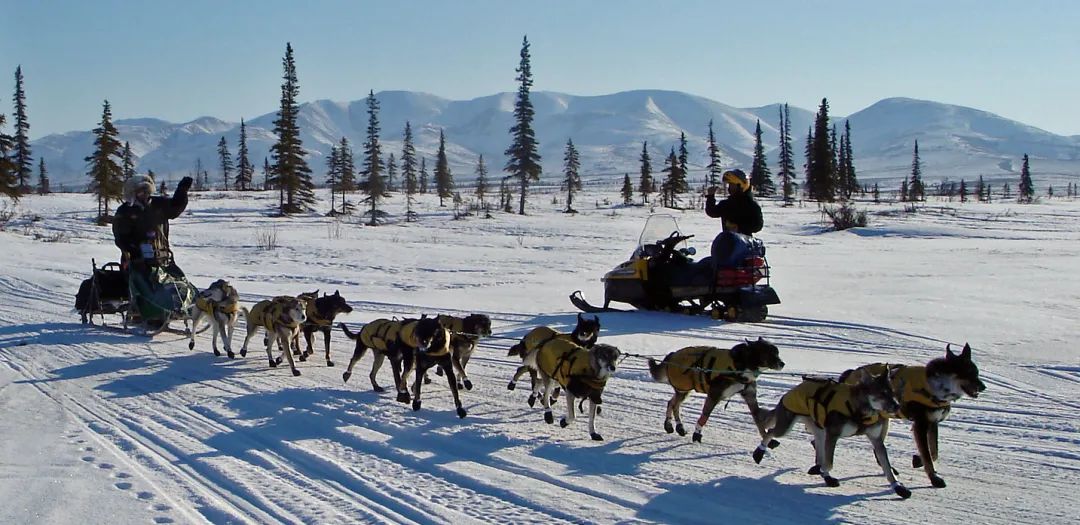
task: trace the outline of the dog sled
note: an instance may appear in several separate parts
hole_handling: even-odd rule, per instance
[[[105,325],[105,315],[119,315],[125,328],[127,324],[127,315],[129,308],[129,289],[126,276],[117,262],[109,262],[98,268],[96,261],[92,259],[92,276],[83,280],[76,295],[75,308],[80,315],[82,324],[89,324],[94,325],[94,315],[99,316],[101,325]]]
[[[605,297],[602,307],[589,304],[578,290],[570,295],[571,303],[582,311],[591,313],[629,311],[610,307],[611,302],[627,303],[637,310],[667,311],[695,315],[709,315],[715,319],[739,322],[761,322],[767,317],[769,305],[781,303],[770,282],[770,271],[763,243],[757,238],[736,234],[723,234],[720,253],[694,261],[696,250],[686,244],[694,235],[682,235],[672,215],[653,215],[648,218],[631,257],[603,275]]]

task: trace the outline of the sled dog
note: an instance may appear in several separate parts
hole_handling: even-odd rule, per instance
[[[913,468],[922,467],[934,487],[941,488],[946,486],[945,480],[937,474],[934,463],[938,458],[938,427],[950,414],[952,403],[966,394],[975,399],[986,387],[979,377],[979,370],[971,358],[971,347],[966,343],[960,354],[953,353],[947,344],[945,356],[931,360],[926,366],[909,366],[896,364],[876,363],[847,371],[841,376],[840,381],[855,383],[868,374],[889,373],[895,393],[900,404],[900,415],[912,422],[912,432],[918,453],[912,457]]]
[[[527,352],[524,359],[525,365],[540,375],[534,387],[532,398],[540,397],[544,410],[545,423],[551,424],[554,420],[551,407],[552,388],[557,384],[567,391],[567,415],[559,422],[563,428],[575,421],[575,398],[586,398],[589,402],[589,431],[592,439],[597,441],[604,440],[595,428],[595,417],[607,379],[613,374],[621,353],[618,348],[605,344],[597,344],[588,349],[564,338],[552,338]]]
[[[434,329],[439,327],[437,321],[430,319],[435,324],[433,328],[431,323],[420,324],[420,319],[395,320],[382,318],[365,324],[358,333],[352,333],[344,323],[338,323],[346,336],[355,341],[355,349],[346,370],[342,376],[344,381],[348,381],[356,364],[370,348],[375,359],[369,377],[372,387],[378,393],[386,390],[377,383],[376,376],[385,359],[390,359],[398,401],[408,403],[411,399],[406,383],[405,375],[412,367],[414,360],[412,353],[417,350],[426,351],[433,345],[437,346],[441,343],[432,339],[446,331]]]
[[[449,342],[451,353],[452,362],[458,377],[458,389],[472,390],[472,383],[465,372],[465,368],[472,356],[480,339],[491,335],[491,321],[488,316],[481,314],[470,314],[463,318],[447,315],[440,315],[436,317],[441,326],[450,331],[451,337]],[[436,369],[436,375],[443,375],[443,371],[441,367]],[[431,382],[425,374],[425,383]]]
[[[671,385],[676,392],[667,403],[663,429],[668,433],[677,432],[681,437],[686,434],[680,415],[681,406],[691,391],[703,393],[707,396],[692,436],[693,442],[701,442],[702,431],[716,405],[736,394],[741,394],[762,437],[767,432],[760,418],[760,409],[758,405],[756,377],[765,369],[781,370],[784,366],[776,346],[761,337],[755,341],[744,340],[729,350],[706,346],[696,346],[686,347],[668,354],[660,363],[649,358],[649,371],[654,380]],[[676,423],[672,427],[673,417]]]
[[[423,317],[413,323],[413,338],[401,337],[400,341],[403,347],[404,366],[403,381],[407,378],[408,374],[415,369],[415,377],[412,387],[412,409],[417,412],[421,407],[421,392],[425,373],[436,365],[444,371],[453,397],[458,417],[463,419],[466,415],[466,411],[462,406],[458,384],[450,347],[451,333],[435,318]],[[403,335],[406,328],[402,328]]]
[[[291,343],[300,331],[300,326],[306,319],[306,302],[296,297],[290,296],[278,296],[268,300],[260,301],[254,305],[250,311],[243,309],[245,316],[247,334],[240,355],[246,356],[248,343],[260,327],[266,329],[266,336],[264,342],[271,367],[275,367],[282,363],[283,357],[287,358],[293,376],[300,376],[300,372],[295,366],[291,350]],[[274,358],[272,350],[275,340],[283,355]]]
[[[594,315],[591,319],[584,317],[579,313],[577,317],[577,323],[573,331],[569,334],[561,333],[546,326],[537,327],[528,332],[521,341],[510,348],[507,355],[520,357],[524,360],[525,356],[531,351],[541,346],[550,339],[556,338],[567,339],[585,348],[590,348],[596,343],[600,329],[600,319]],[[507,390],[514,390],[518,379],[526,372],[530,373],[532,392],[536,392],[536,374],[529,367],[524,364],[518,368],[507,386]],[[531,394],[528,405],[533,406],[536,398]],[[557,387],[553,395],[557,398],[559,391]]]
[[[235,326],[240,314],[239,296],[235,288],[223,279],[219,279],[197,295],[189,315],[192,319],[192,324],[190,332],[189,350],[193,350],[195,345],[195,334],[198,323],[205,317],[213,330],[211,338],[213,351],[216,357],[221,355],[217,346],[217,339],[220,335],[223,347],[227,355],[231,359],[236,358],[231,346]]]
[[[336,315],[351,313],[353,309],[340,294],[338,290],[333,295],[325,294],[321,297],[314,297],[307,302],[306,319],[301,328],[306,345],[306,350],[301,356],[302,361],[313,354],[313,348],[312,344],[313,334],[317,331],[322,333],[324,342],[326,363],[328,367],[334,366],[330,356],[331,329]]]
[[[812,435],[816,461],[809,473],[820,474],[828,487],[839,487],[839,481],[831,475],[835,448],[838,440],[843,437],[865,434],[872,445],[875,456],[894,492],[902,498],[910,498],[911,492],[898,481],[889,460],[884,442],[887,434],[887,419],[899,409],[888,376],[867,374],[854,385],[825,379],[808,378],[785,394],[776,407],[765,415],[764,419],[770,428],[752,454],[755,462],[760,463],[767,449],[779,445],[772,439],[784,436],[797,421],[801,421]]]

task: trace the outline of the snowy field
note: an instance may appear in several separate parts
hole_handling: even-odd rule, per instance
[[[493,319],[494,337],[482,341],[469,369],[475,388],[462,394],[468,417],[459,420],[442,378],[425,388],[423,410],[417,411],[369,388],[370,355],[363,358],[348,384],[340,378],[353,346],[339,330],[333,333],[333,369],[317,359],[298,364],[303,376],[268,367],[258,337],[247,359],[214,358],[205,332],[193,352],[179,335],[141,336],[84,326],[73,311],[73,295],[92,264],[118,258],[108,229],[92,225],[95,203],[88,195],[27,196],[0,238],[0,523],[755,523],[1076,523],[1080,517],[1073,493],[1080,482],[1080,271],[1080,201],[1056,200],[1035,205],[932,203],[914,215],[895,205],[861,204],[872,213],[869,227],[841,232],[826,231],[814,206],[784,208],[766,201],[764,238],[780,299],[765,323],[739,324],[653,312],[601,313],[603,341],[631,354],[608,383],[597,426],[605,441],[590,441],[584,418],[568,428],[544,424],[542,411],[526,405],[527,392],[505,388],[519,360],[505,356],[513,341],[538,324],[569,330],[576,314],[566,296],[579,288],[594,304],[602,301],[601,275],[630,254],[649,209],[605,205],[614,193],[579,195],[576,215],[563,214],[550,195],[532,195],[530,214],[451,220],[452,211],[422,197],[418,222],[404,223],[400,196],[387,203],[393,222],[376,228],[316,215],[273,219],[277,194],[195,193],[185,214],[171,225],[177,262],[199,288],[221,277],[236,285],[246,306],[274,295],[338,290],[356,310],[342,319],[354,328],[380,317],[482,312]],[[842,485],[831,489],[805,471],[813,462],[807,434],[797,428],[758,466],[750,456],[759,439],[740,398],[716,409],[700,443],[662,431],[663,409],[671,388],[651,381],[643,356],[658,356],[688,345],[729,346],[760,335],[778,344],[786,370],[760,376],[759,398],[770,408],[803,372],[834,374],[876,360],[919,365],[969,341],[988,389],[977,399],[960,400],[942,429],[939,468],[948,488],[933,489],[922,471],[911,468],[912,441],[907,422],[893,422],[887,444],[900,479],[915,494],[904,502],[891,492],[864,437],[841,440],[833,473]],[[705,251],[720,222],[693,211],[674,213],[700,253]],[[693,394],[683,408],[684,421],[695,421],[704,397]],[[277,249],[260,249],[258,238],[276,235]],[[393,383],[386,365],[379,381]]]

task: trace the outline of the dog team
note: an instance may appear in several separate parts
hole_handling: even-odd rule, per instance
[[[762,372],[784,368],[777,346],[762,338],[725,349],[708,346],[691,346],[669,353],[662,361],[648,360],[649,373],[655,381],[668,384],[675,390],[666,407],[663,430],[683,436],[687,433],[681,418],[681,405],[692,391],[707,396],[693,430],[692,440],[700,443],[706,423],[717,404],[739,394],[745,402],[762,440],[751,456],[759,464],[797,422],[801,422],[811,436],[816,458],[807,473],[820,476],[829,488],[840,484],[831,474],[837,442],[844,437],[865,435],[892,490],[904,500],[912,494],[897,478],[884,444],[891,418],[910,420],[917,452],[912,459],[913,468],[923,468],[934,488],[947,486],[934,467],[938,457],[938,426],[949,416],[952,403],[965,396],[976,398],[985,388],[968,344],[957,354],[947,344],[945,355],[920,366],[876,362],[843,372],[838,378],[810,376],[784,394],[772,410],[758,406],[756,379]],[[422,385],[430,382],[426,373],[433,368],[447,379],[458,417],[466,417],[459,391],[473,389],[465,369],[480,339],[491,335],[491,320],[480,313],[461,318],[445,315],[415,319],[376,319],[354,333],[342,322],[338,326],[356,345],[342,379],[348,381],[356,364],[370,348],[375,359],[368,377],[375,392],[386,391],[375,379],[385,359],[390,361],[398,400],[420,410]],[[195,325],[205,318],[211,325],[213,354],[220,356],[217,346],[219,336],[228,358],[236,357],[230,346],[234,328],[243,313],[247,332],[239,356],[246,356],[248,343],[261,328],[265,331],[263,342],[271,368],[287,359],[292,375],[299,376],[293,356],[304,362],[313,352],[312,337],[315,331],[322,332],[327,366],[334,366],[330,356],[330,334],[335,317],[353,310],[339,293],[318,295],[319,291],[258,301],[250,310],[240,306],[236,290],[222,279],[200,293],[193,307],[189,349],[195,348]],[[564,334],[544,325],[531,330],[507,352],[523,360],[506,387],[514,391],[518,379],[528,371],[531,381],[529,405],[542,401],[545,423],[555,422],[551,405],[565,389],[567,413],[559,422],[563,428],[575,422],[575,406],[588,400],[589,432],[593,441],[603,439],[594,426],[605,385],[623,356],[616,346],[597,343],[601,320],[578,315],[575,330]],[[298,338],[303,333],[307,349],[301,353]],[[272,347],[276,344],[281,353],[275,359]],[[408,386],[409,374],[414,374],[411,390]]]

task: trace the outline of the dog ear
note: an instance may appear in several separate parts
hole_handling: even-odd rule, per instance
[[[581,313],[578,313],[577,315],[577,319],[578,323],[581,323],[583,320]]]
[[[947,343],[946,350],[946,358],[949,359],[953,359],[957,357],[951,350],[951,344]]]
[[[599,325],[600,324],[600,320],[598,316],[594,314],[593,320]]]
[[[964,347],[960,355],[961,358],[967,360],[971,361],[971,349],[969,344],[965,343]]]

